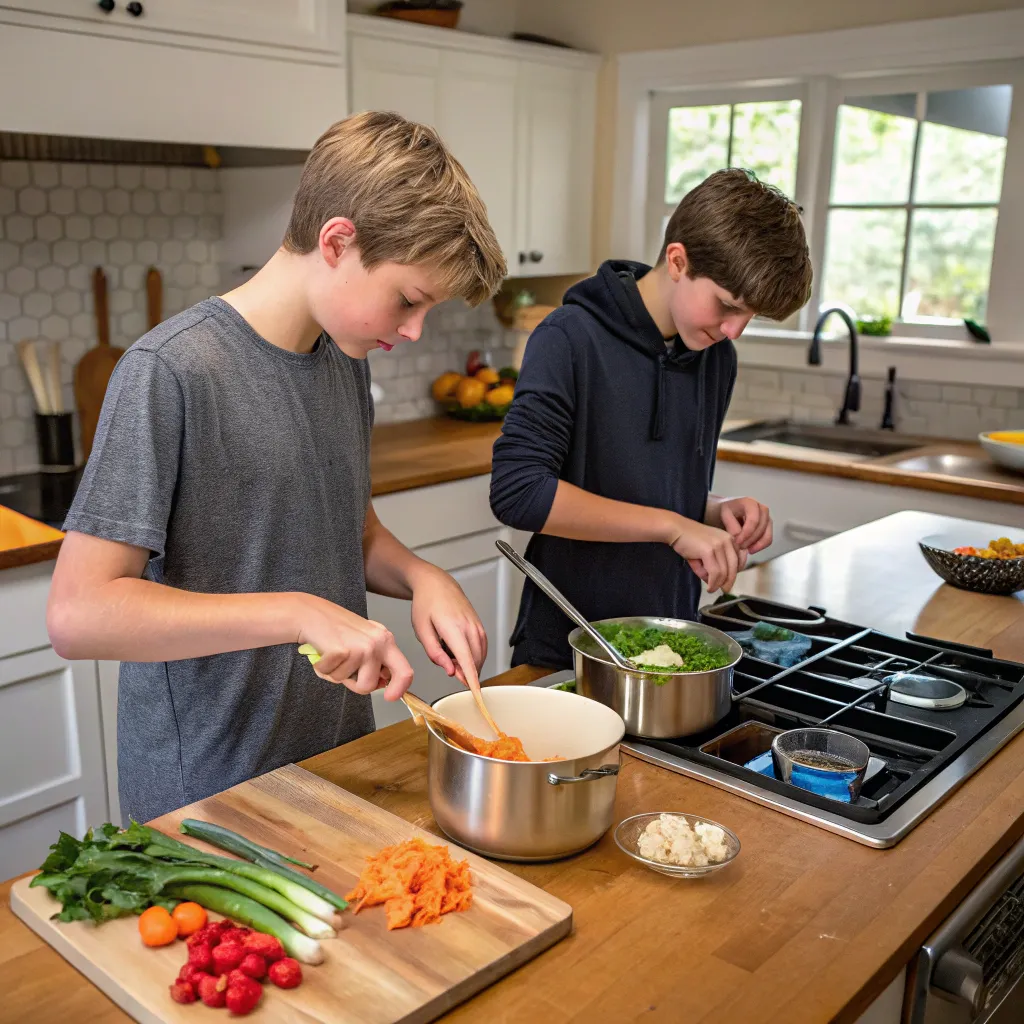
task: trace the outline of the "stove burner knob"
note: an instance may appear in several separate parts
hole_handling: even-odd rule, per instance
[[[959,949],[952,949],[940,956],[933,971],[931,984],[957,1003],[970,1008],[972,1017],[979,1015],[984,1008],[986,993],[981,965]]]

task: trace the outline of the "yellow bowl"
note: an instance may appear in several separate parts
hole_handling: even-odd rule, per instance
[[[992,459],[1003,467],[1024,474],[1024,431],[1018,430],[1007,431],[984,432],[979,435],[979,441],[983,448]]]

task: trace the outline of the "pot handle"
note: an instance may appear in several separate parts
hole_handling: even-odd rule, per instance
[[[596,769],[584,769],[579,776],[561,776],[550,772],[547,778],[548,783],[554,786],[591,781],[608,776],[616,776],[619,772],[619,764],[608,764]]]

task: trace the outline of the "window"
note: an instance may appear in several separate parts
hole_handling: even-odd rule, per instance
[[[802,100],[798,91],[790,88],[782,91],[759,90],[741,95],[659,94],[652,99],[653,139],[655,148],[651,161],[651,174],[648,191],[647,244],[651,261],[657,257],[669,217],[685,194],[716,170],[727,167],[744,167],[752,170],[763,180],[775,185],[791,196],[796,195]]]
[[[1008,84],[960,89],[895,93],[845,98],[837,112],[821,286],[822,304],[842,303],[853,308],[859,317],[884,317],[932,325],[957,324],[967,318],[984,324],[1013,90]]]

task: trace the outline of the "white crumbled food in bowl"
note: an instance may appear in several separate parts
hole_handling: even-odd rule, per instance
[[[680,815],[661,814],[659,818],[650,822],[638,839],[638,851],[642,857],[656,862],[686,867],[702,867],[727,860],[729,854],[725,832],[719,826],[700,822],[691,827],[686,818]]]
[[[661,644],[632,658],[633,663],[638,666],[649,666],[661,668],[681,668],[684,663],[683,658],[666,644]]]

